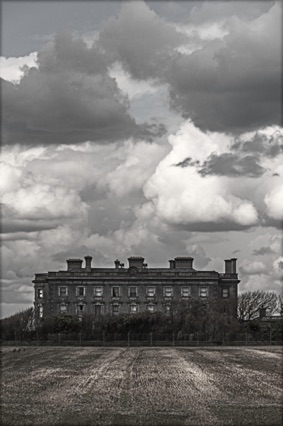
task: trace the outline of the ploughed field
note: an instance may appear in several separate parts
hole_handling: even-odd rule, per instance
[[[282,425],[282,347],[208,348],[101,348],[59,347],[22,347],[14,353],[11,347],[2,347],[1,406],[2,425],[147,425],[273,425]]]

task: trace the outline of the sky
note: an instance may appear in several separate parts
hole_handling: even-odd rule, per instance
[[[2,93],[2,141],[0,183],[2,209],[1,284],[1,317],[9,316],[33,305],[34,292],[32,282],[35,273],[66,269],[66,259],[91,255],[93,267],[112,267],[117,258],[126,265],[129,255],[143,255],[149,267],[169,267],[168,260],[178,256],[193,256],[196,270],[214,270],[224,273],[224,259],[236,257],[240,282],[239,291],[269,290],[280,294],[283,263],[282,249],[283,173],[283,136],[281,102],[282,54],[282,3],[271,1],[138,1],[118,2],[2,1],[1,89]]]

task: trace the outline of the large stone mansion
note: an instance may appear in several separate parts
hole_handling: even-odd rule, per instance
[[[150,268],[144,262],[144,258],[140,256],[133,256],[128,258],[128,267],[116,259],[114,268],[98,268],[92,266],[92,256],[86,256],[84,268],[81,259],[67,259],[67,270],[35,274],[33,282],[35,287],[35,310],[37,319],[52,315],[67,314],[80,316],[85,313],[97,316],[107,314],[135,314],[139,312],[159,312],[169,313],[173,301],[187,300],[191,298],[198,298],[208,302],[225,299],[235,315],[237,306],[237,287],[239,282],[236,270],[236,258],[225,260],[225,272],[221,273],[214,271],[198,271],[193,268],[193,257],[177,257],[169,262],[169,268]]]

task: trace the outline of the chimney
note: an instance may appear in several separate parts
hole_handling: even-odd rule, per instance
[[[121,262],[117,259],[114,261],[115,265],[115,269],[119,269],[120,263]]]
[[[86,256],[85,257],[85,270],[87,271],[91,271],[91,265],[92,257],[88,255]]]
[[[181,268],[182,269],[193,269],[193,265],[192,267],[193,261],[194,259],[191,257],[175,257],[175,268],[177,269]]]
[[[230,259],[226,260],[225,261],[225,274],[231,274],[232,272],[232,260]]]
[[[68,259],[67,262],[67,270],[69,271],[77,269],[81,269],[82,267],[82,260],[80,259]]]
[[[175,260],[169,260],[169,268],[171,269],[175,269]]]
[[[139,269],[143,269],[144,261],[144,257],[140,256],[132,256],[128,258],[129,264],[129,268],[133,266]]]
[[[231,265],[232,273],[235,274],[237,273],[237,268],[236,266],[237,260],[236,258],[232,258],[231,261],[232,267]]]

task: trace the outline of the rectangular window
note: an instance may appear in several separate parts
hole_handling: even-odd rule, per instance
[[[156,292],[156,291],[155,287],[147,287],[146,290],[146,295],[149,297],[154,297]]]
[[[85,310],[85,305],[81,304],[79,305],[77,305],[77,315],[80,316],[82,315]]]
[[[112,297],[119,297],[120,295],[120,287],[112,287]]]
[[[58,289],[58,293],[60,297],[64,297],[68,295],[68,288],[65,286],[60,287]]]
[[[102,297],[103,295],[103,287],[99,286],[95,286],[97,287],[94,287],[94,296],[97,297]]]
[[[67,314],[67,306],[65,305],[61,305],[60,304],[59,309],[60,314]]]
[[[130,313],[132,314],[136,314],[138,311],[138,306],[136,305],[130,305]]]
[[[199,296],[203,298],[209,297],[208,296],[208,288],[206,287],[200,287],[199,292]]]
[[[137,287],[129,287],[129,297],[137,297]]]
[[[164,290],[164,297],[172,297],[173,295],[173,288],[171,287],[165,287]]]
[[[43,306],[41,305],[39,305],[39,318],[42,318],[43,316]]]
[[[189,297],[190,297],[191,293],[191,288],[189,287],[182,287],[181,289],[181,293],[182,297],[186,298]]]
[[[76,287],[76,295],[79,296],[84,296],[85,294],[85,287],[79,286],[81,287]]]
[[[149,313],[154,313],[155,311],[155,306],[153,305],[148,305],[147,308]]]
[[[94,313],[96,317],[101,316],[102,314],[102,305],[95,305],[94,308]]]
[[[43,298],[43,290],[44,289],[40,288],[38,290],[38,298]]]
[[[222,291],[222,297],[224,298],[228,298],[229,296],[229,289],[227,288],[223,288]]]
[[[119,313],[119,305],[112,305],[112,314],[114,315],[118,315]]]

